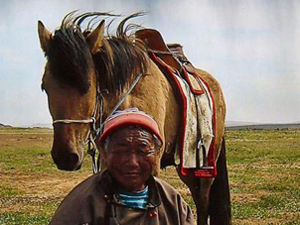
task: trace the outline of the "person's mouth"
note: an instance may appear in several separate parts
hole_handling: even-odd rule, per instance
[[[135,177],[139,176],[139,173],[135,171],[132,171],[123,173],[125,175],[123,176],[130,177]]]

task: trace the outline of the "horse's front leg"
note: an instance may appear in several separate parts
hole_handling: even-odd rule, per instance
[[[194,200],[196,206],[197,212],[197,225],[207,225],[208,223],[209,200],[210,192],[210,188],[212,183],[212,179],[208,178],[187,177],[185,177],[181,176],[179,171],[177,170],[178,173],[181,179],[189,188],[191,192],[193,200]]]
[[[210,190],[212,179],[206,178],[198,178],[194,177],[194,183],[196,183],[196,185],[192,187],[188,187],[190,188],[193,199],[196,205],[197,213],[197,225],[207,225],[208,223],[209,206]]]
[[[198,178],[194,178],[196,183],[199,183],[199,184],[194,187],[190,188],[194,202],[195,202],[197,211],[197,225],[206,225],[208,224],[209,204],[209,195],[210,191],[211,181]]]

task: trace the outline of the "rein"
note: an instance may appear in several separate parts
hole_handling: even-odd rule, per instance
[[[93,172],[94,174],[98,172],[99,172],[100,167],[99,162],[100,155],[99,153],[97,160],[96,157],[96,153],[97,147],[95,142],[98,137],[102,134],[104,126],[108,118],[115,113],[115,112],[125,100],[140,80],[141,78],[144,74],[140,72],[130,86],[128,90],[117,103],[111,112],[106,118],[107,119],[103,121],[104,109],[104,104],[103,97],[100,90],[97,91],[96,100],[93,114],[91,118],[89,119],[78,120],[76,119],[64,119],[54,120],[52,124],[56,124],[60,123],[65,124],[70,124],[74,123],[79,124],[92,124],[88,134],[87,140],[85,141],[84,146],[88,144],[88,148],[87,152],[92,158],[93,168]],[[96,121],[97,111],[99,111],[100,119],[99,127],[96,130]],[[100,105],[100,107],[98,110],[98,105]]]
[[[147,49],[148,52],[161,55],[173,55],[171,56],[176,57],[176,54],[172,53],[173,52],[163,51],[155,50],[151,49]]]
[[[133,82],[127,92],[117,103],[111,112],[107,117],[108,118],[115,113],[115,112],[120,106],[128,96],[134,88],[139,81],[143,75],[143,73],[140,73]],[[103,129],[104,125],[107,120],[107,119],[103,122],[101,121],[99,129],[97,131],[96,135],[99,136],[102,134]],[[103,113],[102,114],[103,116]],[[102,121],[102,118],[101,119]]]

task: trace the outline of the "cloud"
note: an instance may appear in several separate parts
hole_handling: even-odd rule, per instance
[[[202,0],[177,1],[169,0],[160,1],[134,0],[123,1],[119,0],[106,1],[102,0],[87,1],[83,0],[50,1],[46,0],[31,0],[25,1],[11,0],[1,1],[0,16],[0,68],[1,72],[0,93],[0,99],[1,107],[0,118],[16,124],[23,124],[28,122],[38,123],[50,120],[45,94],[40,91],[40,84],[45,60],[39,45],[37,30],[37,21],[42,20],[48,29],[52,31],[58,27],[63,17],[68,13],[79,8],[80,12],[89,11],[112,11],[116,13],[128,14],[142,10],[149,11],[149,15],[135,20],[146,26],[159,30],[167,42],[178,42],[184,45],[185,52],[188,57],[197,67],[212,72],[222,85],[228,106],[228,119],[232,120],[255,121],[278,121],[299,120],[300,104],[299,100],[300,70],[300,11],[300,1],[294,0],[287,1],[235,0],[224,0],[220,1]],[[22,111],[22,115],[18,115],[18,111]]]

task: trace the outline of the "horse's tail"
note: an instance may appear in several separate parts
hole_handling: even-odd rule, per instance
[[[226,156],[225,139],[223,138],[220,155],[217,161],[217,171],[218,173],[215,179],[211,188],[209,201],[209,205],[210,225],[231,225],[231,206],[230,199],[229,184],[227,168],[226,160]]]

